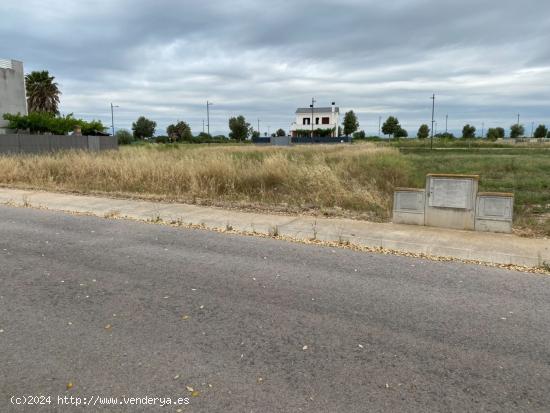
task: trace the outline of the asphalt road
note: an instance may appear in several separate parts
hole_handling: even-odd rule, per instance
[[[550,277],[456,263],[433,262],[411,258],[371,254],[264,239],[27,209],[0,207],[0,411],[115,411],[255,412],[540,411],[550,411]],[[80,406],[58,405],[58,396],[93,397],[189,397],[188,406]],[[51,395],[51,404],[16,406],[9,403],[12,396]]]

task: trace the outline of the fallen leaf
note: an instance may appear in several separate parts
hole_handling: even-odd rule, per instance
[[[72,382],[68,382],[70,383],[67,383],[66,388],[68,390],[70,390],[74,386]]]
[[[189,386],[186,386],[187,391],[192,392],[194,391],[193,387]]]
[[[104,328],[107,330],[111,329],[113,327],[109,324],[107,324]]]
[[[306,345],[304,345],[302,349],[304,350],[304,351],[308,349],[308,346]]]
[[[192,397],[198,397],[200,394],[200,392],[198,391],[193,391],[191,394]]]
[[[188,315],[184,315],[180,318],[182,318],[182,320],[188,320],[190,317]]]

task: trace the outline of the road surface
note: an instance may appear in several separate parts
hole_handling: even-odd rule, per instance
[[[372,254],[258,238],[4,206],[0,208],[0,411],[131,411],[244,412],[549,411],[550,405],[550,277],[471,265]],[[147,397],[186,399],[188,404],[160,406],[120,404],[123,397],[135,397],[147,404]],[[15,406],[13,396],[22,404],[29,395],[50,396],[50,404]],[[74,406],[79,397],[81,403],[95,401],[95,407]],[[115,396],[118,406],[99,404]]]

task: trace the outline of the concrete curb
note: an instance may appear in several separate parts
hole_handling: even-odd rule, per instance
[[[288,216],[253,213],[190,205],[136,200],[116,199],[58,193],[0,188],[0,204],[39,207],[57,211],[89,214],[102,217],[118,217],[153,222],[170,222],[188,225],[199,225],[208,229],[221,230],[232,229],[238,232],[288,237],[297,240],[312,240],[352,244],[359,247],[378,248],[428,256],[445,257],[462,260],[486,262],[492,264],[532,267],[540,267],[550,262],[550,240],[525,238],[509,234],[498,234],[424,227],[385,223],[375,223],[348,219],[326,218],[318,218],[306,216]]]

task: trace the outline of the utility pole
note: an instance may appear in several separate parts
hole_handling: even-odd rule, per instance
[[[210,137],[210,128],[209,111],[209,107],[214,104],[212,103],[207,100],[207,105],[206,103],[207,109],[207,132]]]
[[[484,136],[484,122],[482,122],[482,130],[481,137],[483,140]]]
[[[311,135],[312,141],[313,143],[314,129],[314,105],[316,102],[316,101],[313,97],[312,99],[312,104],[310,105],[311,109]]]
[[[205,130],[205,122],[203,118],[202,123],[202,131],[204,134]]]
[[[119,106],[117,105],[113,105],[112,101],[110,105],[111,107],[112,125],[112,133],[113,137],[115,135],[114,118],[114,108],[119,108]]]
[[[534,120],[532,123],[532,129],[531,138],[535,137],[534,136]]]
[[[257,121],[258,125],[258,129],[257,130],[261,137],[260,128],[260,120],[258,117]]]
[[[520,120],[520,114],[517,114],[517,125],[519,128]]]
[[[445,127],[445,133],[447,136],[448,132],[448,114],[446,114]]]
[[[432,102],[432,110],[431,131],[430,150],[434,149],[433,148],[434,127],[434,122],[435,104],[435,94],[433,94],[432,98],[431,96]]]
[[[379,116],[379,126],[378,133],[378,137],[380,137],[381,133],[381,120],[382,118],[383,117]]]

